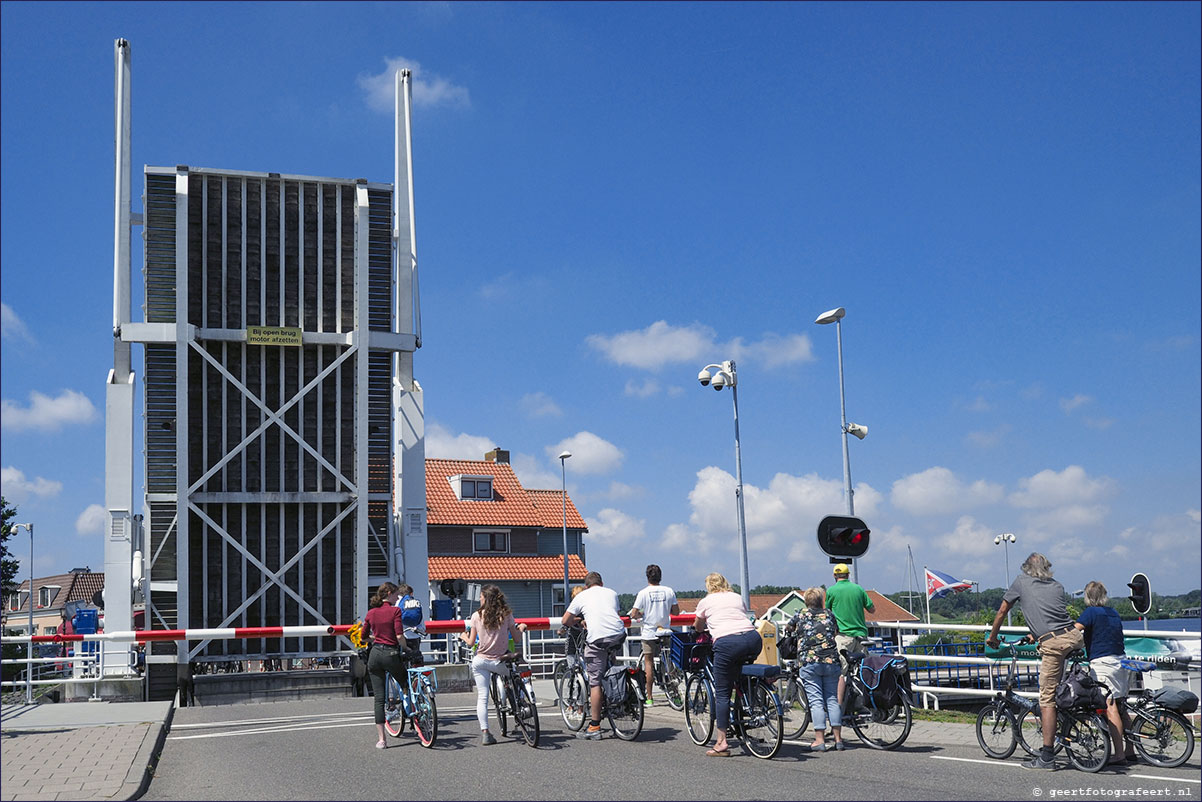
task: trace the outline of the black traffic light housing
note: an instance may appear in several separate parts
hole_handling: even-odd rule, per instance
[[[454,599],[462,596],[466,593],[467,585],[466,580],[462,579],[454,579],[449,578],[442,580],[439,587],[444,596]]]
[[[848,516],[826,516],[819,524],[817,533],[819,546],[828,556],[842,558],[861,558],[869,548],[870,538],[870,530],[861,519]]]
[[[1128,585],[1133,590],[1129,598],[1136,613],[1145,617],[1151,609],[1151,597],[1150,582],[1145,573],[1135,573]]]

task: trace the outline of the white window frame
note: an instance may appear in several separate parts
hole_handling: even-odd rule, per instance
[[[49,585],[44,585],[39,588],[38,593],[38,606],[44,608],[50,607],[52,601],[55,596],[57,591],[61,590],[61,586]]]
[[[8,611],[17,611],[21,609],[21,602],[22,590],[9,594],[8,603]]]
[[[474,475],[460,474],[449,477],[450,482],[458,500],[463,501],[495,501],[495,477],[488,475]],[[488,495],[482,498],[477,495],[479,482],[488,482]],[[471,483],[473,496],[464,497],[464,495],[465,483]]]
[[[483,528],[481,529],[474,529],[472,535],[472,549],[474,554],[509,554],[511,547],[511,531],[507,529]],[[481,535],[489,535],[491,541],[491,536],[503,535],[505,539],[505,547],[503,550],[489,549],[481,549],[477,548],[477,538]]]

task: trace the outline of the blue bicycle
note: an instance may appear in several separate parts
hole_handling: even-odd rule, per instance
[[[436,675],[433,667],[407,668],[407,684],[403,687],[392,674],[387,674],[385,705],[385,729],[393,738],[402,735],[406,718],[410,721],[421,745],[426,748],[432,747],[437,737],[438,719],[435,692],[437,688]]]
[[[768,760],[778,754],[783,742],[784,723],[782,707],[772,683],[781,671],[778,666],[748,663],[742,666],[740,675],[734,685],[731,712],[733,731],[745,748],[756,757]],[[690,675],[686,684],[684,701],[687,727],[691,741],[700,746],[707,745],[714,731],[716,693],[714,687],[712,655],[700,670]]]

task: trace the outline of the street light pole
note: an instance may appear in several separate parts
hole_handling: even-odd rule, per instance
[[[565,450],[559,456],[561,463],[562,495],[563,521],[563,554],[564,580],[563,591],[565,612],[569,603],[569,565],[568,550],[566,504],[567,497],[566,492],[566,460],[572,456],[570,452]]]
[[[993,538],[995,545],[1002,544],[1005,550],[1006,582],[1006,587],[1009,588],[1010,584],[1008,557],[1008,548],[1009,544],[1016,541],[1016,536],[1012,533],[1004,533]],[[1007,613],[1007,626],[1011,626],[1011,614],[1009,610]]]
[[[712,364],[708,365],[699,373],[698,378],[703,387],[712,383],[716,391],[720,390],[725,386],[729,385],[732,391],[734,416],[736,470],[736,500],[739,537],[739,562],[741,594],[745,608],[750,612],[750,590],[743,485],[741,466],[741,452],[737,394],[737,372],[734,360],[727,360],[720,365]],[[714,375],[709,374],[711,370],[715,371]]]
[[[12,525],[11,529],[26,528],[30,537],[30,585],[28,602],[29,606],[29,615],[28,619],[30,640],[27,645],[26,698],[26,704],[32,704],[33,658],[33,651],[34,647],[32,638],[35,634],[33,617],[34,603],[34,540],[33,535],[34,531],[32,523],[19,523]]]

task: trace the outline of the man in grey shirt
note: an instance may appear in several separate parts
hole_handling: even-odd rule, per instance
[[[1024,762],[1022,766],[1027,769],[1054,770],[1053,749],[1056,721],[1055,690],[1062,677],[1067,656],[1085,645],[1081,631],[1075,628],[1066,608],[1066,599],[1063,586],[1052,578],[1051,563],[1041,554],[1032,552],[1022,565],[1020,573],[1005,593],[986,642],[992,648],[999,648],[998,632],[1007,613],[1017,601],[1031,634],[1027,637],[1036,640],[1041,658],[1039,703],[1043,743],[1040,754]]]

